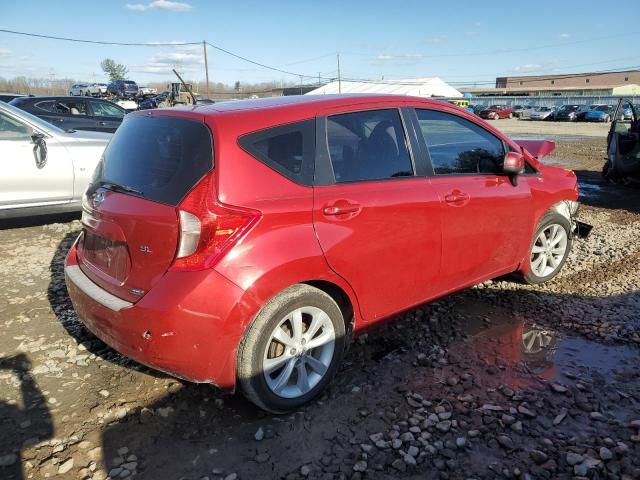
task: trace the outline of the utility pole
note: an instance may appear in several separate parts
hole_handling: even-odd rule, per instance
[[[203,40],[204,60],[205,68],[206,86],[205,91],[206,89],[206,95],[208,99],[210,98],[209,85],[209,73],[208,68],[207,49],[207,45],[205,40]]]
[[[337,53],[337,61],[338,79],[339,89],[339,93],[341,93],[341,78],[340,59],[340,55],[341,54]]]
[[[321,72],[318,72],[318,86],[320,86],[321,82]]]
[[[49,74],[50,78],[49,87],[50,95],[54,95],[53,94],[54,85],[55,73],[52,67]]]

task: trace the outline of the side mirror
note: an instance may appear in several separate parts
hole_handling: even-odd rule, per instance
[[[47,147],[46,142],[42,133],[36,132],[31,135],[32,142],[34,146],[33,150],[35,162],[38,169],[42,169],[46,165],[47,161]]]
[[[516,186],[518,182],[517,175],[523,173],[525,168],[525,162],[524,158],[521,154],[514,152],[509,152],[505,155],[503,167],[503,172],[508,175],[513,186]]]
[[[511,175],[515,175],[519,174],[523,172],[525,168],[525,162],[524,158],[521,154],[514,152],[509,152],[505,155],[503,169],[504,173]]]

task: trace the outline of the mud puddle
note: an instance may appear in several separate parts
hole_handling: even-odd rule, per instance
[[[465,342],[456,342],[449,347],[450,354],[478,367],[476,375],[500,376],[503,383],[514,389],[522,389],[544,387],[546,383],[573,384],[584,378],[596,376],[602,377],[605,381],[626,370],[635,369],[640,356],[640,351],[632,346],[624,345],[607,345],[581,337],[568,335],[506,312],[494,312],[491,316],[484,315],[468,318],[458,326],[467,334]]]

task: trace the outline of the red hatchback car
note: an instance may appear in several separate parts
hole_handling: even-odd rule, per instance
[[[577,182],[572,171],[541,164],[535,157],[548,152],[554,145],[543,141],[514,142],[483,121],[448,103],[410,97],[370,96],[312,96],[240,101],[191,108],[144,111],[129,114],[110,142],[84,198],[83,231],[67,256],[65,268],[67,287],[77,313],[89,329],[110,346],[141,363],[191,381],[212,383],[226,390],[238,386],[257,405],[274,413],[293,409],[317,395],[336,372],[352,334],[394,314],[449,293],[504,274],[515,273],[532,284],[553,279],[565,262],[576,230]]]
[[[481,110],[479,116],[484,119],[488,119],[497,120],[503,118],[509,118],[509,119],[513,117],[513,109],[509,107],[502,105],[492,105],[485,109]]]

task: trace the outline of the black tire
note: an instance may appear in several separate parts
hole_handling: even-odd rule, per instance
[[[571,250],[572,243],[571,228],[571,223],[566,217],[556,212],[549,212],[541,219],[531,241],[529,249],[527,272],[526,274],[520,274],[521,279],[525,282],[531,285],[541,284],[552,280],[561,270]],[[564,229],[567,236],[567,243],[566,250],[563,257],[554,271],[545,276],[539,276],[535,274],[531,268],[531,262],[532,250],[538,237],[542,231],[553,224],[557,224]]]
[[[345,349],[345,324],[341,310],[333,298],[321,290],[308,285],[298,284],[286,289],[265,304],[246,331],[239,346],[237,366],[237,377],[239,386],[246,397],[257,406],[272,413],[283,413],[296,409],[316,397],[327,385],[335,374],[342,360]],[[333,356],[325,374],[318,383],[305,394],[295,398],[285,398],[278,395],[269,388],[263,372],[263,356],[272,333],[282,320],[293,311],[303,307],[315,307],[324,311],[332,323],[335,334],[335,345]]]

